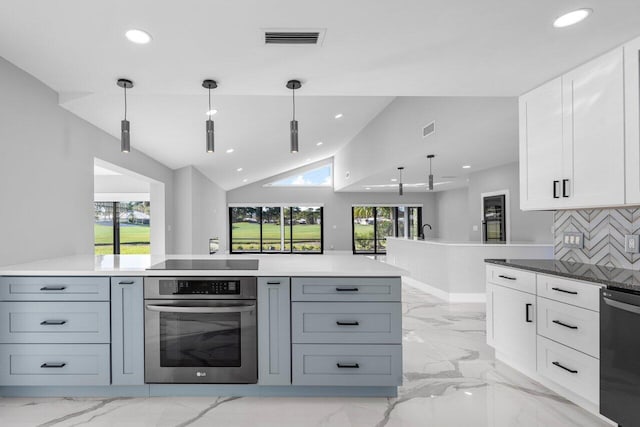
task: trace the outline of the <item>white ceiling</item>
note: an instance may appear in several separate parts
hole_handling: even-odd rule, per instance
[[[61,105],[117,137],[122,116],[121,91],[115,84],[117,77],[130,77],[137,85],[130,92],[131,145],[173,168],[193,164],[226,189],[251,182],[333,154],[391,101],[392,96],[515,96],[635,36],[640,34],[640,1],[636,0],[407,0],[403,1],[331,0],[316,2],[288,0],[193,0],[178,2],[143,0],[86,1],[6,0],[0,1],[0,55],[61,93]],[[322,46],[264,46],[261,36],[263,28],[324,28],[327,32]],[[292,157],[288,152],[289,92],[283,85],[290,77],[303,80],[298,105],[302,152]],[[204,125],[207,93],[200,85],[203,78],[215,78],[221,86],[213,92],[218,152],[212,156],[204,153]],[[589,20],[570,28],[554,29],[551,25],[557,14],[580,7],[595,9]],[[123,35],[130,28],[146,29],[154,37],[150,45],[132,45]],[[346,115],[339,123],[332,116],[340,111]],[[231,147],[237,151],[229,156],[222,150]],[[244,177],[237,176],[237,167],[244,167]],[[325,144],[319,148],[314,144],[321,139]]]

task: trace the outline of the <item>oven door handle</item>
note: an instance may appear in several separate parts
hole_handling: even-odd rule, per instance
[[[640,306],[638,306],[610,299],[606,297],[603,297],[603,299],[606,304],[611,306],[615,308],[630,312],[637,314],[640,314]]]
[[[149,304],[145,306],[148,310],[160,312],[198,313],[230,313],[254,311],[257,306],[254,304],[247,305],[225,306],[212,307],[208,306],[187,306],[165,305],[155,305]]]

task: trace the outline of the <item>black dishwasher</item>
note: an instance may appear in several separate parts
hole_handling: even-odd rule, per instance
[[[640,426],[640,295],[611,289],[602,289],[600,293],[600,413],[624,427]]]

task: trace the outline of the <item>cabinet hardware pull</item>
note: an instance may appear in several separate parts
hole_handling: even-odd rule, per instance
[[[575,295],[579,294],[575,291],[570,291],[555,287],[553,287],[552,290],[559,292]]]
[[[529,308],[533,306],[534,305],[530,303],[526,303],[528,304],[525,304],[525,314],[526,322],[529,323],[533,323],[533,319],[532,321],[530,317],[530,312]]]
[[[577,374],[578,372],[579,371],[575,370],[568,368],[564,366],[560,363],[556,361],[555,360],[552,364],[560,368],[573,374]]]
[[[58,291],[65,290],[66,288],[66,286],[45,286],[39,289],[42,291]]]
[[[359,322],[357,321],[336,321],[336,324],[340,326],[359,326]]]
[[[513,277],[502,275],[500,275],[497,277],[509,280],[518,280],[514,277]]]
[[[553,320],[552,323],[554,323],[570,329],[577,330],[578,328],[578,326],[575,326],[569,325],[558,320]]]
[[[556,199],[560,198],[558,194],[558,188],[559,182],[558,180],[554,180],[553,183],[553,198]]]
[[[39,367],[44,368],[62,368],[67,365],[66,364],[65,362],[45,362]]]
[[[40,323],[40,325],[63,325],[67,323],[67,321],[65,320],[45,320]]]
[[[118,284],[123,285],[131,285],[135,283],[135,281],[121,281],[119,282],[118,283]]]
[[[338,368],[355,368],[355,369],[359,368],[359,364],[358,363],[348,364],[338,363],[336,364]]]
[[[359,289],[357,287],[345,288],[339,287],[335,287],[336,291],[341,292],[358,292]]]
[[[567,184],[569,183],[569,179],[563,179],[562,182],[562,196],[565,198],[571,197],[567,188]]]
[[[270,285],[278,285],[282,283],[280,282],[268,281],[267,284]]]

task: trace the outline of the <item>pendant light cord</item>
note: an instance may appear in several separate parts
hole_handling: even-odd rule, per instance
[[[123,87],[124,91],[124,119],[126,122],[127,118],[127,90],[126,83]]]
[[[208,112],[209,120],[211,117],[211,87],[208,87],[208,98],[209,108]]]
[[[295,121],[295,86],[292,90],[293,94],[293,121]]]

